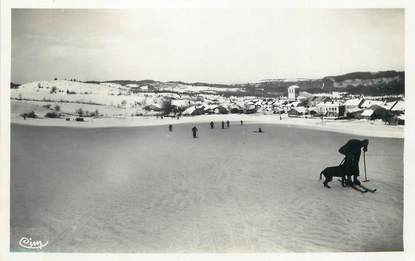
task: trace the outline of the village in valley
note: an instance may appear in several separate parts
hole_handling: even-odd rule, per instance
[[[307,88],[301,87],[301,80],[287,87],[279,87],[279,92],[271,92],[260,84],[250,85],[214,85],[198,83],[194,84],[179,82],[132,81],[82,82],[75,79],[55,80],[33,82],[20,85],[12,84],[11,88],[12,118],[36,118],[41,119],[50,118],[80,121],[86,121],[90,119],[105,118],[158,117],[174,117],[219,114],[234,114],[275,115],[275,117],[320,118],[324,120],[351,119],[379,120],[389,125],[403,125],[405,121],[405,100],[403,94],[376,95],[366,95],[355,93],[351,93],[341,88],[334,90],[317,92],[309,93]]]

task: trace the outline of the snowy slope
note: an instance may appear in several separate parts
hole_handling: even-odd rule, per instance
[[[220,94],[224,92],[245,92],[245,89],[241,88],[229,88],[223,87],[223,88],[207,86],[195,85],[186,84],[168,83],[164,83],[157,85],[157,87],[160,91],[173,91],[181,93],[199,93],[201,92],[215,94]]]
[[[13,125],[11,134],[11,251],[21,251],[17,244],[20,237],[29,235],[40,240],[48,240],[50,244],[42,251],[75,252],[257,252],[398,251],[403,249],[403,139],[369,138],[370,143],[366,158],[370,186],[377,187],[379,192],[365,194],[341,187],[339,182],[332,181],[332,189],[325,189],[317,176],[324,167],[337,165],[343,157],[336,150],[350,138],[364,138],[350,135],[266,124],[242,125],[232,122],[229,129],[209,129],[209,123],[198,124],[198,139],[191,138],[191,124],[174,125],[173,132],[168,132],[167,126],[152,127],[87,129],[38,127]],[[263,128],[264,134],[253,133],[259,126]]]
[[[22,85],[17,89],[11,89],[11,99],[25,99],[41,101],[70,102],[96,104],[123,107],[136,107],[145,100],[148,103],[160,103],[155,94],[153,93],[132,95],[128,87],[112,83],[104,83],[100,84],[76,82],[61,80],[54,81],[42,81],[27,83]],[[53,88],[57,88],[55,92],[53,92]]]

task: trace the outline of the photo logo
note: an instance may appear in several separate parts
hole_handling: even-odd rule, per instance
[[[49,244],[47,240],[44,244],[43,242],[39,240],[40,241],[33,241],[31,237],[27,238],[28,237],[22,237],[19,241],[19,245],[24,248],[29,249],[41,249]]]

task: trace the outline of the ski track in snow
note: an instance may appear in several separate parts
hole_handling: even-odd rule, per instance
[[[12,125],[11,150],[11,251],[24,251],[16,244],[22,235],[50,242],[43,251],[52,252],[310,252],[321,251],[383,251],[402,250],[403,208],[403,139],[371,138],[366,159],[370,182],[364,185],[378,188],[378,192],[362,194],[350,188],[344,188],[335,180],[331,181],[332,189],[324,189],[318,175],[324,167],[336,165],[343,159],[336,150],[354,135],[322,132],[314,130],[262,124],[265,134],[254,134],[255,125],[233,125],[228,129],[210,129],[207,124],[198,124],[198,139],[191,138],[191,125],[177,125],[170,134],[165,126],[130,128],[83,129]],[[361,179],[365,178],[361,161]]]

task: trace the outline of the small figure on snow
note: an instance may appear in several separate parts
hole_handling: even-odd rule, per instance
[[[225,124],[223,120],[221,123],[222,127],[223,130],[224,128]]]
[[[196,126],[195,126],[192,128],[193,138],[197,138],[197,134],[198,130]]]
[[[169,131],[172,132],[172,125],[170,123],[169,127]]]
[[[240,123],[240,125],[243,125],[243,120],[241,120]]]
[[[256,131],[252,131],[255,133],[263,133],[262,128],[258,128],[258,130]]]
[[[348,184],[352,184],[351,176],[353,176],[353,184],[360,185],[360,181],[357,179],[360,173],[359,168],[359,163],[362,147],[365,153],[368,149],[369,140],[365,139],[363,140],[351,139],[344,145],[339,149],[339,153],[345,155],[345,160],[344,164],[346,169],[347,176],[347,180]]]
[[[226,123],[227,127],[228,129],[230,125],[230,124],[229,120],[228,119]]]
[[[210,128],[213,129],[214,127],[214,122],[212,120],[210,123]]]

